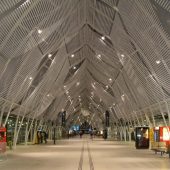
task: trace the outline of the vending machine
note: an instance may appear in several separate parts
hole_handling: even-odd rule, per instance
[[[135,143],[136,149],[149,149],[149,127],[143,126],[145,127],[136,127],[135,132],[136,132],[135,136],[136,134],[136,139]]]
[[[2,127],[0,127],[0,143],[6,142],[6,128]]]
[[[157,142],[166,142],[166,145],[169,145],[170,143],[170,127],[168,126],[164,126],[162,127],[155,127],[154,130],[154,141]]]
[[[2,127],[0,127],[0,149],[1,153],[4,153],[6,150],[6,128]]]

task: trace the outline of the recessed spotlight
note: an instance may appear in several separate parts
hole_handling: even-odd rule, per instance
[[[30,77],[28,78],[31,80],[34,78]]]
[[[48,97],[51,95],[47,94],[47,98]]]
[[[80,84],[80,82],[77,82],[76,85],[79,86]]]
[[[38,29],[38,34],[41,34],[42,32],[42,30]]]
[[[109,88],[108,84],[107,86],[106,84],[106,88]]]
[[[162,62],[160,60],[156,60],[156,64],[160,64]]]
[[[111,77],[110,79],[109,77],[109,81],[112,81]]]
[[[66,91],[66,94],[70,93],[68,92],[70,91]]]
[[[105,40],[105,37],[103,36],[100,38],[103,40]]]
[[[125,55],[123,54],[121,54],[121,57],[125,57]]]
[[[49,59],[52,55],[53,54],[48,54]]]
[[[76,68],[74,65],[73,69],[75,70]]]
[[[73,54],[71,54],[72,59],[75,55]]]
[[[97,58],[101,60],[101,54],[99,54],[98,53]]]

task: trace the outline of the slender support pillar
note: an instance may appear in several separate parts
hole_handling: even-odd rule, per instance
[[[54,146],[56,143],[56,128],[54,126],[54,137],[53,135],[54,139]]]

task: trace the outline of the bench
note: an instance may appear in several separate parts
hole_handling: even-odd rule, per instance
[[[161,153],[161,157],[163,154],[169,154],[169,159],[170,157],[170,145],[168,145],[167,147],[166,142],[152,142],[151,145],[151,150],[155,151],[155,155],[156,154],[159,152]]]

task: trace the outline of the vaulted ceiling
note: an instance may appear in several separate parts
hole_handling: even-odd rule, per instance
[[[22,115],[34,118],[49,120],[54,120],[60,111],[67,110],[67,117],[69,121],[80,119],[80,110],[88,111],[91,116],[91,121],[98,122],[103,122],[103,113],[108,109],[112,114],[112,120],[123,119],[127,121],[135,120],[143,114],[155,114],[160,111],[167,112],[169,116],[170,99],[170,4],[169,0],[69,0],[65,1],[61,0],[1,0],[0,5],[0,88],[1,121],[4,114],[10,115],[11,114]]]

